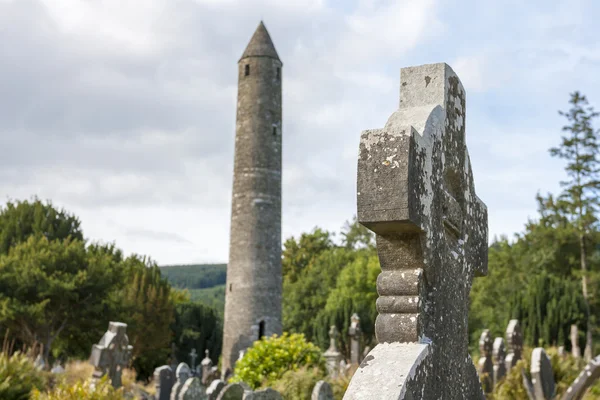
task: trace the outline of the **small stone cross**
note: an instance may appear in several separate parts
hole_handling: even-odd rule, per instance
[[[198,355],[195,348],[192,348],[192,349],[189,355],[191,360],[191,367],[192,371],[195,371],[196,361]]]
[[[323,354],[326,360],[326,364],[329,375],[333,377],[337,377],[339,370],[339,364],[342,358],[341,354],[338,350],[336,344],[336,340],[339,335],[339,333],[335,325],[331,325],[329,332],[330,340],[330,345],[326,352]]]
[[[360,326],[360,317],[355,312],[351,317],[351,323],[348,332],[349,337],[350,335],[351,359],[351,364],[359,364],[361,360],[360,342],[362,333]]]

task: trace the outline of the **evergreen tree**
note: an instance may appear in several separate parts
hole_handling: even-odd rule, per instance
[[[599,114],[593,107],[589,106],[586,97],[577,92],[573,92],[570,100],[571,108],[566,112],[559,111],[560,115],[565,116],[568,122],[562,129],[566,133],[558,147],[550,149],[551,155],[567,160],[566,170],[569,180],[560,183],[564,190],[556,203],[556,207],[562,210],[576,228],[579,243],[582,293],[584,298],[587,310],[587,320],[586,343],[584,355],[587,360],[591,359],[593,348],[592,333],[593,329],[588,288],[588,257],[589,235],[593,225],[597,222],[596,215],[599,206],[598,191],[600,187],[600,161],[598,157],[599,148],[598,135],[599,131],[594,129],[592,122]]]

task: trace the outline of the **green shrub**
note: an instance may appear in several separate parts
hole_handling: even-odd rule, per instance
[[[236,363],[234,374],[230,382],[245,382],[254,389],[264,386],[271,386],[277,381],[288,371],[296,371],[303,367],[309,368],[314,367],[326,374],[325,362],[321,350],[312,343],[306,341],[304,335],[285,333],[281,336],[273,335],[272,337],[257,341],[247,351],[243,358]]]
[[[124,400],[123,388],[118,389],[114,389],[110,383],[106,375],[97,384],[94,390],[90,389],[90,381],[80,381],[72,385],[63,382],[49,392],[43,393],[38,390],[32,392],[31,400]]]
[[[27,400],[32,390],[36,388],[42,388],[46,381],[44,373],[36,369],[34,365],[29,358],[18,352],[9,357],[4,353],[0,353],[0,399],[7,400]]]
[[[286,371],[279,380],[273,383],[272,388],[281,393],[286,400],[303,400],[311,398],[312,391],[317,382],[326,376],[320,368],[310,368],[302,367],[301,369]]]

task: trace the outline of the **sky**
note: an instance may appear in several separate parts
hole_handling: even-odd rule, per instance
[[[267,26],[283,64],[283,240],[318,227],[337,232],[356,214],[356,166],[360,133],[366,129],[381,128],[398,105],[400,68],[446,61],[458,74],[467,92],[466,133],[477,194],[488,206],[490,238],[522,231],[528,218],[537,217],[535,193],[559,193],[564,163],[550,156],[548,149],[559,144],[564,119],[557,112],[568,108],[569,93],[579,90],[600,109],[600,27],[600,2],[593,0],[447,0],[0,0],[0,201],[31,199],[35,195],[79,216],[85,236],[92,241],[114,242],[127,253],[147,254],[160,265],[227,262],[228,252],[237,86],[237,62],[261,18]]]

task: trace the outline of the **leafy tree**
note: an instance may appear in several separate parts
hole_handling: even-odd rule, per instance
[[[355,252],[338,247],[322,251],[312,258],[304,268],[298,273],[296,281],[291,281],[288,276],[284,276],[283,285],[283,327],[285,331],[304,334],[311,342],[315,337],[315,332],[320,331],[327,332],[329,324],[326,322],[322,327],[317,317],[320,311],[324,309],[331,291],[335,286],[338,277],[343,268],[353,260]],[[326,340],[324,340],[320,345],[325,345]]]
[[[304,335],[285,333],[281,336],[274,335],[268,338],[257,341],[246,352],[242,359],[236,362],[235,375],[231,378],[231,382],[244,382],[256,389],[262,386],[270,387],[288,371],[296,371],[303,367],[311,368],[316,367],[326,374],[325,360],[320,349],[305,339]]]
[[[205,350],[209,350],[210,356],[215,364],[222,350],[222,322],[214,309],[198,303],[190,302],[181,303],[176,306],[175,321],[172,328],[174,333],[176,348],[176,358],[181,361],[189,362],[189,354],[194,347],[199,355],[198,364],[203,356]]]
[[[6,400],[28,400],[31,390],[43,388],[46,383],[46,376],[34,366],[33,362],[26,356],[18,352],[10,356],[2,352],[0,355],[0,398]]]
[[[571,280],[567,280],[546,273],[542,273],[533,277],[523,292],[514,294],[512,317],[520,320],[523,332],[524,342],[531,347],[544,346],[559,346],[563,345],[570,348],[569,336],[570,326],[574,324],[585,327],[586,318],[585,313],[586,309],[585,302],[581,294],[577,289],[577,283]]]
[[[114,294],[115,313],[120,321],[126,321],[128,325],[128,336],[133,347],[133,365],[138,375],[138,379],[147,380],[152,374],[155,367],[166,361],[169,355],[172,334],[171,325],[174,321],[175,306],[171,292],[171,287],[166,279],[162,278],[160,270],[154,262],[146,258],[134,255],[125,259],[122,266],[126,280],[125,286]]]
[[[7,254],[10,248],[19,243],[26,241],[30,236],[37,235],[45,236],[49,240],[64,240],[70,237],[78,240],[83,241],[83,235],[78,218],[64,210],[60,210],[56,208],[48,201],[44,203],[35,197],[31,202],[26,200],[13,202],[9,201],[6,206],[0,209],[0,254]]]
[[[597,221],[596,214],[598,210],[598,191],[600,187],[600,162],[598,155],[600,144],[598,140],[598,131],[593,126],[593,119],[600,115],[594,108],[589,106],[586,97],[578,92],[573,92],[570,100],[571,108],[566,112],[559,111],[560,115],[566,117],[568,124],[562,128],[566,135],[562,137],[561,143],[558,147],[550,149],[551,155],[567,160],[566,170],[569,180],[560,183],[564,190],[559,197],[556,206],[564,211],[576,228],[580,251],[580,259],[582,292],[587,308],[587,325],[585,355],[586,360],[592,359],[592,332],[593,332],[588,289],[588,261],[589,233]]]
[[[292,237],[285,241],[282,257],[282,269],[284,280],[290,283],[295,282],[300,274],[311,262],[315,258],[322,252],[334,247],[331,232],[324,231],[319,228],[315,228],[311,233],[303,233],[297,241]]]
[[[367,228],[359,224],[356,216],[354,216],[352,222],[348,221],[345,224],[341,234],[343,238],[342,241],[342,245],[348,249],[355,249],[364,248],[372,250],[376,249],[375,240],[375,235]]]
[[[50,241],[44,236],[32,236],[26,241],[11,248],[8,254],[0,257],[0,322],[18,334],[21,340],[30,346],[41,342],[44,346],[44,357],[47,361],[49,353],[55,341],[66,327],[77,324],[84,319],[101,312],[102,302],[109,294],[119,275],[113,273],[112,261],[108,255],[98,254],[98,257],[88,257],[84,243],[79,240]]]
[[[356,255],[355,259],[346,266],[340,273],[337,279],[335,288],[329,293],[325,307],[318,317],[316,326],[320,328],[315,334],[320,345],[324,348],[329,345],[329,325],[334,324],[342,334],[340,336],[340,349],[347,359],[350,355],[350,346],[346,333],[350,325],[351,314],[357,313],[360,317],[361,329],[365,346],[372,346],[375,338],[374,326],[377,315],[376,302],[378,296],[376,286],[377,277],[381,271],[378,258],[374,250],[363,250]]]

